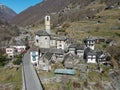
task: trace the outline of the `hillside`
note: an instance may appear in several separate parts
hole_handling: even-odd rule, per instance
[[[42,22],[45,15],[50,14],[54,14],[54,12],[57,16],[57,12],[58,13],[63,10],[70,5],[70,7],[73,3],[74,5],[76,4],[80,4],[82,7],[86,5],[92,1],[95,1],[93,0],[89,0],[85,1],[81,0],[47,0],[43,1],[44,2],[38,4],[34,6],[32,6],[18,15],[14,18],[13,18],[11,22],[16,24],[24,26],[29,25],[38,24]]]
[[[44,0],[43,2],[38,4],[34,6],[32,6],[21,13],[12,19],[11,22],[15,24],[23,26],[27,26],[29,25],[34,26],[38,25],[42,23],[43,25],[43,22],[44,16],[48,14],[51,15],[52,24],[55,26],[58,24],[60,24],[64,22],[65,21],[70,21],[70,22],[82,20],[86,18],[87,16],[92,17],[97,13],[98,13],[105,9],[106,8],[111,8],[113,6],[119,6],[120,0]],[[94,9],[89,8],[85,8],[90,5],[91,6],[95,4],[101,4],[101,5]]]
[[[0,4],[0,20],[3,20],[8,21],[13,18],[16,14],[13,10],[4,5]]]
[[[10,24],[4,21],[0,20],[0,43],[1,41],[0,45],[1,47],[2,42],[7,41],[5,40],[10,40],[12,37],[17,35],[19,30],[17,26],[10,25]]]

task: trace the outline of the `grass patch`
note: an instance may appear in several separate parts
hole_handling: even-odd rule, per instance
[[[88,75],[90,81],[94,81],[95,82],[99,81],[99,76],[98,72],[92,71],[94,72],[89,72]]]
[[[18,70],[15,68],[5,68],[7,69],[3,68],[0,68],[0,73],[1,71],[0,76],[0,83],[3,84],[9,83],[13,84],[14,88],[14,90],[21,90],[22,88],[22,79],[21,68],[18,69]]]
[[[49,72],[43,71],[39,71],[39,73],[38,74],[40,78],[47,78],[54,77],[55,76],[54,72]]]
[[[52,84],[44,84],[45,90],[59,90],[60,83],[54,83]],[[52,86],[52,87],[51,88],[51,86]]]

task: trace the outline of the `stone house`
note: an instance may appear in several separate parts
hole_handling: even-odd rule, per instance
[[[56,36],[51,36],[50,41],[50,47],[54,48],[58,47],[56,46],[57,44],[57,40],[56,42],[57,38]]]
[[[54,53],[52,54],[56,57],[55,62],[62,62],[64,58],[64,51],[62,49],[58,49],[54,48],[52,50],[51,48],[49,52]]]
[[[85,45],[81,44],[76,45],[78,44],[72,44],[68,47],[69,53],[70,53],[74,55],[76,55],[80,57],[81,58],[82,57],[83,59],[84,50],[84,46]]]
[[[62,49],[50,48],[40,48],[39,51],[40,57],[41,57],[48,52],[52,53],[54,56],[55,58],[56,56],[55,62],[62,62],[64,57],[64,51]]]
[[[90,48],[88,47],[87,47],[84,52],[84,58],[87,63],[97,63],[96,58],[97,60],[96,53],[96,52]]]
[[[22,52],[26,51],[27,44],[25,43],[27,42],[20,41],[16,41],[14,42],[9,46],[15,48],[16,48],[18,53],[24,53]]]
[[[93,51],[95,47],[95,39],[92,37],[88,37],[84,42],[86,46],[87,47],[91,48]]]
[[[73,69],[77,62],[79,62],[78,58],[74,55],[70,53],[64,56],[64,60],[63,63],[65,68],[69,69]]]
[[[97,43],[105,42],[106,40],[106,38],[102,37],[96,37],[95,40],[96,44]]]
[[[74,54],[72,55],[76,55],[76,46],[78,45],[73,44],[68,47],[69,53]]]
[[[65,37],[58,37],[57,40],[57,49],[60,49],[65,50],[67,47],[67,43],[66,42],[67,38]]]
[[[117,44],[117,42],[115,40],[109,39],[107,41],[106,39],[106,44],[108,44],[110,46],[116,46]]]
[[[35,46],[38,46],[40,48],[50,48],[50,35],[45,31],[38,30],[40,31],[36,32],[35,39]]]
[[[77,56],[80,56],[78,57],[83,58],[84,52],[84,45],[82,44],[80,44],[76,46],[76,52]]]
[[[42,70],[48,71],[51,70],[51,66],[52,60],[53,62],[55,58],[52,53],[48,52],[46,53],[40,58],[38,68]]]
[[[41,57],[48,52],[49,52],[50,48],[39,48],[39,56]]]
[[[97,53],[97,62],[100,64],[105,63],[109,63],[111,59],[110,55],[108,55],[110,54],[102,51],[100,51],[95,53]]]

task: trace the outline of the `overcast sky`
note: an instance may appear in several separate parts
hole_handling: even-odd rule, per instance
[[[43,0],[0,0],[0,3],[7,6],[12,9],[17,13],[19,13],[24,10],[28,8],[29,7],[41,2]]]

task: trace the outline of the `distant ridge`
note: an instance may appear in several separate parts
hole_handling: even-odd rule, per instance
[[[13,10],[6,6],[0,3],[0,20],[3,20],[8,21],[13,18],[16,14]]]

